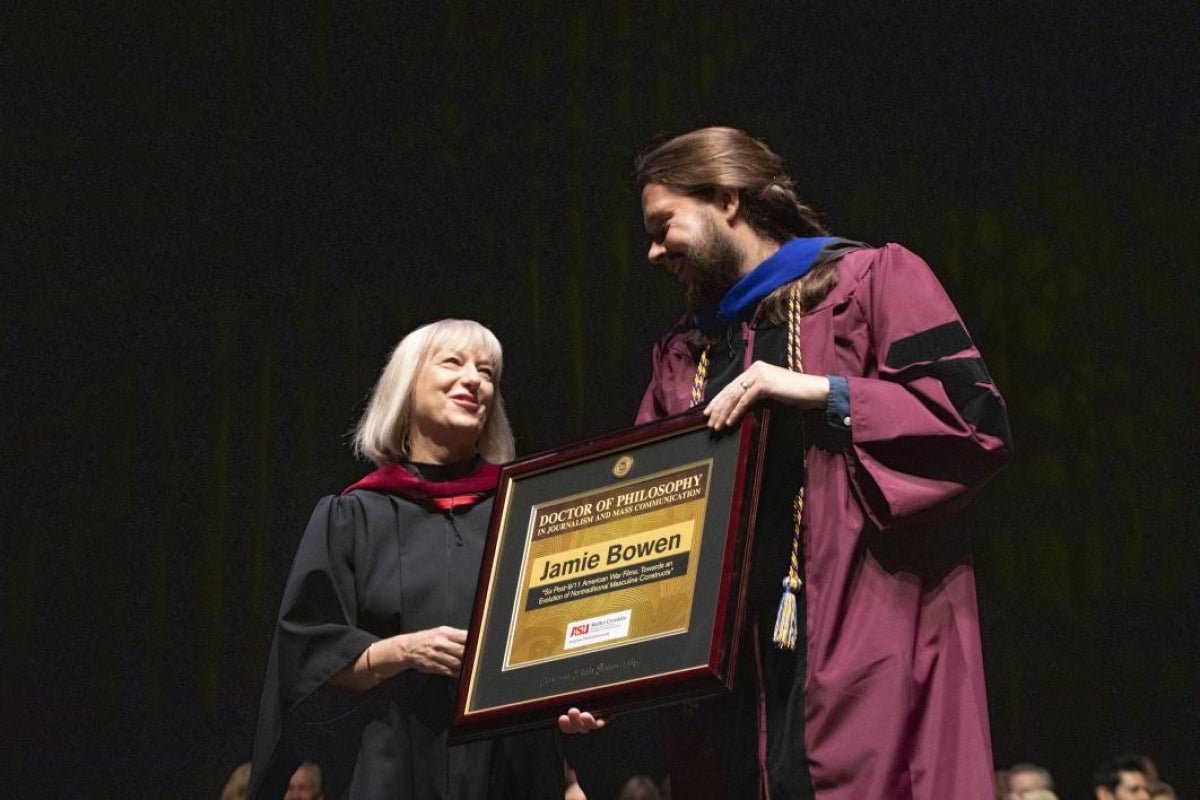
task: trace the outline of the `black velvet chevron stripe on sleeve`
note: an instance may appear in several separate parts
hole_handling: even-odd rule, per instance
[[[912,364],[934,361],[961,352],[973,345],[970,337],[961,322],[955,320],[897,340],[889,348],[885,362],[887,367],[893,369],[901,369]]]
[[[981,432],[1002,439],[1010,448],[1012,444],[1011,431],[1005,410],[994,389],[994,383],[981,357],[949,358],[972,347],[973,343],[961,322],[955,320],[895,341],[887,352],[886,365],[890,368],[904,371],[904,381],[921,376],[933,377],[942,384],[950,401],[963,418]]]

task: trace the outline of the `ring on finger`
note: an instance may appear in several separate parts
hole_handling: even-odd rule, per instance
[[[739,382],[740,387],[743,391],[747,391],[750,388],[748,383],[744,380]]]

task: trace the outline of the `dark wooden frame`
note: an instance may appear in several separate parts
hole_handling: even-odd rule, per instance
[[[731,686],[743,616],[768,414],[760,410],[721,435],[708,431],[703,415],[688,413],[515,461],[502,467],[465,654],[450,739],[456,743],[554,724],[558,716],[572,706],[607,715],[718,694]],[[553,500],[599,486],[617,476],[622,455],[631,458],[634,466],[620,478],[627,484],[684,465],[683,470],[702,461],[708,471],[699,556],[692,565],[685,561],[683,577],[695,572],[687,630],[578,653],[561,653],[548,660],[503,668],[522,591],[527,591],[525,613],[534,595],[522,578],[535,528],[531,511],[539,507],[538,498]]]

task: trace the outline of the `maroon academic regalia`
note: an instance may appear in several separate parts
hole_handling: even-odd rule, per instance
[[[767,472],[782,450],[808,448],[803,549],[802,640],[794,657],[773,648],[770,623],[787,564],[787,550],[772,542],[790,540],[791,531],[763,531],[762,518],[785,525],[793,498],[785,491],[762,497],[753,568],[754,592],[756,626],[748,630],[758,662],[739,665],[742,707],[734,720],[747,731],[703,730],[715,718],[676,709],[665,718],[674,795],[703,798],[725,792],[708,783],[722,767],[707,768],[713,741],[758,742],[755,771],[770,775],[765,786],[746,787],[743,796],[804,797],[809,780],[819,800],[987,800],[995,795],[974,580],[967,533],[958,512],[1011,455],[1004,405],[951,301],[925,262],[899,245],[853,250],[840,257],[838,288],[802,318],[800,335],[804,372],[847,378],[851,418],[848,430],[829,423],[821,412],[803,413],[803,425],[772,427]],[[688,409],[701,337],[683,322],[655,345],[653,378],[639,410],[639,423]],[[713,349],[747,340],[756,357],[763,357],[753,341],[765,326],[754,321]],[[795,658],[795,664],[780,689],[780,658]],[[739,362],[725,378],[726,383],[742,369]],[[709,379],[709,398],[721,387]],[[802,735],[802,748],[786,741]]]

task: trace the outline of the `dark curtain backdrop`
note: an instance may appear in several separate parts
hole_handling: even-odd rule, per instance
[[[3,530],[1,538],[3,781],[12,796],[215,797],[227,772],[249,756],[268,641],[289,560],[314,502],[360,476],[346,438],[392,345],[417,324],[452,315],[490,324],[507,347],[504,390],[523,455],[629,424],[649,371],[648,347],[680,310],[679,288],[648,267],[630,160],[657,135],[720,122],[748,129],[787,157],[806,194],[839,234],[878,243],[898,241],[926,256],[958,303],[1009,403],[1019,455],[975,508],[977,557],[996,763],[1033,760],[1053,770],[1065,798],[1088,796],[1088,772],[1116,750],[1145,751],[1186,797],[1197,793],[1199,623],[1197,337],[1198,13],[1193,3],[1119,3],[1076,8],[763,3],[446,3],[367,7],[310,1],[267,10],[231,3],[11,7],[4,12],[3,245]]]

